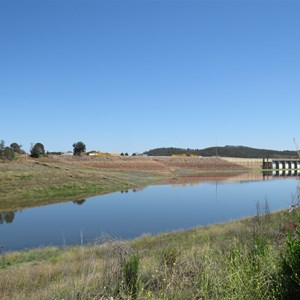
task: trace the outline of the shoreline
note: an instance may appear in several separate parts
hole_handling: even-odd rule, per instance
[[[189,228],[177,229],[168,231],[164,231],[152,234],[148,232],[145,232],[138,236],[126,239],[115,236],[110,235],[103,233],[89,241],[84,242],[84,236],[81,237],[82,239],[81,243],[64,244],[60,245],[55,244],[51,244],[44,246],[43,245],[32,247],[27,247],[20,249],[10,249],[6,251],[1,250],[5,248],[0,244],[0,259],[2,255],[13,254],[13,253],[37,251],[50,248],[65,249],[69,249],[83,247],[92,247],[96,244],[99,244],[99,240],[103,237],[114,240],[122,241],[128,243],[138,243],[142,241],[146,241],[147,239],[154,240],[163,238],[167,237],[171,238],[183,234],[190,234],[194,231],[205,231],[210,230],[214,231],[215,229],[220,228],[224,231],[228,230],[228,228],[234,227],[241,224],[248,224],[257,218],[257,215],[250,216],[244,216],[240,218],[217,222],[204,225],[197,225]],[[289,211],[289,208],[283,208],[274,211],[268,212],[264,212],[258,217],[263,217],[267,214],[272,217],[283,215],[288,215]],[[107,242],[103,242],[100,243],[104,245]],[[300,214],[300,209],[297,209],[299,212]]]
[[[171,291],[179,299],[196,299],[200,285],[202,297],[211,299],[231,298],[247,299],[255,293],[257,299],[272,299],[261,295],[266,295],[266,287],[275,272],[280,272],[280,264],[279,259],[284,253],[287,233],[294,235],[297,221],[299,221],[300,212],[298,208],[289,214],[285,209],[273,213],[263,212],[250,218],[243,218],[239,220],[154,235],[146,235],[130,240],[121,240],[107,236],[100,237],[98,241],[93,244],[69,246],[53,246],[1,253],[0,268],[0,289],[3,299],[77,299],[79,293],[82,299],[132,299],[124,290],[125,296],[119,296],[120,288],[124,288],[124,265],[134,257],[138,257],[138,265],[136,270],[139,280],[138,299],[169,299]],[[215,296],[210,295],[212,287],[205,284],[204,277],[217,283],[214,289]],[[229,280],[233,275],[244,280],[236,282]],[[261,288],[251,283],[261,281]],[[240,291],[240,296],[236,296],[236,291]],[[240,290],[242,283],[247,284]]]
[[[183,181],[219,180],[237,177],[252,170],[218,158],[176,158],[170,157],[166,158],[146,157],[102,157],[98,158],[80,157],[64,157],[54,156],[37,159],[22,159],[9,163],[0,163],[0,211],[17,210],[44,205],[82,199],[128,189],[145,187],[149,185],[166,184]]]
[[[178,229],[167,231],[160,232],[153,234],[145,232],[138,236],[126,239],[124,239],[117,237],[111,236],[112,239],[116,239],[128,242],[130,243],[144,239],[150,238],[150,239],[154,238],[158,238],[162,236],[170,236],[179,234],[184,232],[188,233],[195,230],[197,231],[215,227],[222,227],[226,228],[228,224],[229,225],[243,223],[248,223],[255,219],[257,216],[254,215],[250,216],[246,216],[236,219],[231,219],[214,223],[203,225],[199,225],[184,229]],[[70,244],[56,245],[38,246],[30,248],[27,247],[23,249],[11,249],[6,251],[1,253],[3,254],[18,252],[29,251],[37,249],[45,249],[54,247],[57,248],[68,248],[84,246],[85,247],[89,247],[94,245],[94,241],[100,237],[94,237],[91,242],[84,242],[80,244]],[[269,212],[264,212],[260,215],[268,214],[274,217],[274,216],[283,214],[288,215],[289,211],[289,208],[282,208],[277,210]],[[100,235],[108,235],[104,233]],[[300,214],[300,209],[297,208]],[[1,249],[2,244],[0,248]]]
[[[145,234],[126,240],[104,235],[93,241],[86,244],[50,246],[26,249],[5,251],[0,248],[0,293],[4,300],[19,299],[171,299],[270,299],[274,299],[274,285],[280,295],[281,282],[276,280],[275,274],[280,274],[280,259],[286,251],[286,233],[296,237],[296,228],[300,218],[299,207],[289,213],[287,209],[271,212],[266,209],[258,210],[254,216],[186,229],[163,232],[151,235]],[[27,190],[26,197],[12,204],[16,207],[32,205],[39,206],[50,203],[61,202],[63,196],[65,201],[74,200],[74,193],[81,191],[94,195],[101,189],[102,193],[122,190],[143,187],[153,184],[169,184],[180,185],[197,183],[209,180],[246,181],[263,179],[263,173],[243,168],[239,169],[235,166],[229,172],[227,167],[220,170],[199,170],[202,166],[192,166],[188,169],[180,166],[182,160],[168,172],[142,172],[137,169],[142,165],[135,165],[133,170],[105,170],[99,166],[83,165],[77,162],[67,163],[47,158],[43,160],[20,161],[13,164],[0,164],[0,179],[4,179],[0,185],[0,192],[6,187],[11,190],[5,194],[16,196],[0,203],[0,207],[9,206],[18,195]],[[136,291],[133,297],[129,278],[136,278],[134,282]],[[131,268],[131,273],[126,273],[126,268]],[[34,196],[41,200],[33,202]]]

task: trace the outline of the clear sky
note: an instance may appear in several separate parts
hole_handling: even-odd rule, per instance
[[[300,140],[300,1],[186,1],[157,1],[153,0],[127,1],[76,0],[30,1],[0,0],[0,137],[8,145],[13,142],[21,143],[27,152],[31,143],[42,142],[48,151],[71,151],[73,142],[82,141],[87,145],[87,150],[98,150],[112,152],[141,152],[158,147],[204,148],[212,146],[237,145],[280,150],[294,150],[293,138]]]

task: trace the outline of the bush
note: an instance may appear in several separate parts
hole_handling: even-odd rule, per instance
[[[3,150],[1,155],[2,157],[3,158],[7,160],[13,160],[15,158],[15,154],[13,150],[9,147],[5,147],[4,150]]]
[[[136,299],[139,288],[138,276],[139,266],[139,257],[138,255],[134,255],[125,261],[123,268],[124,286],[125,290],[128,294],[132,296],[132,299]]]
[[[2,139],[0,142],[0,158],[7,160],[13,160],[15,158],[15,154],[12,148],[10,147],[5,147],[5,143]]]
[[[296,235],[293,239],[289,233],[286,242],[287,249],[285,255],[281,259],[279,279],[279,284],[278,288],[279,298],[292,300],[300,298],[300,221],[298,227],[296,231]]]
[[[176,262],[177,259],[179,255],[179,251],[175,248],[169,248],[164,250],[163,249],[162,256],[162,265],[168,268],[168,269],[172,269],[175,266]]]

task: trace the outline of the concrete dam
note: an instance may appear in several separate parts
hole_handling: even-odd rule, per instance
[[[263,169],[272,170],[300,170],[300,159],[263,159]]]

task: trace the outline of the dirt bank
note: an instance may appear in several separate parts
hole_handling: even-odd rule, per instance
[[[80,157],[70,156],[56,156],[55,158],[64,162],[78,164],[107,170],[122,171],[133,171],[170,173],[181,171],[201,171],[206,172],[247,170],[248,168],[239,164],[215,157],[139,157],[141,156],[133,157],[106,157],[84,156]]]

